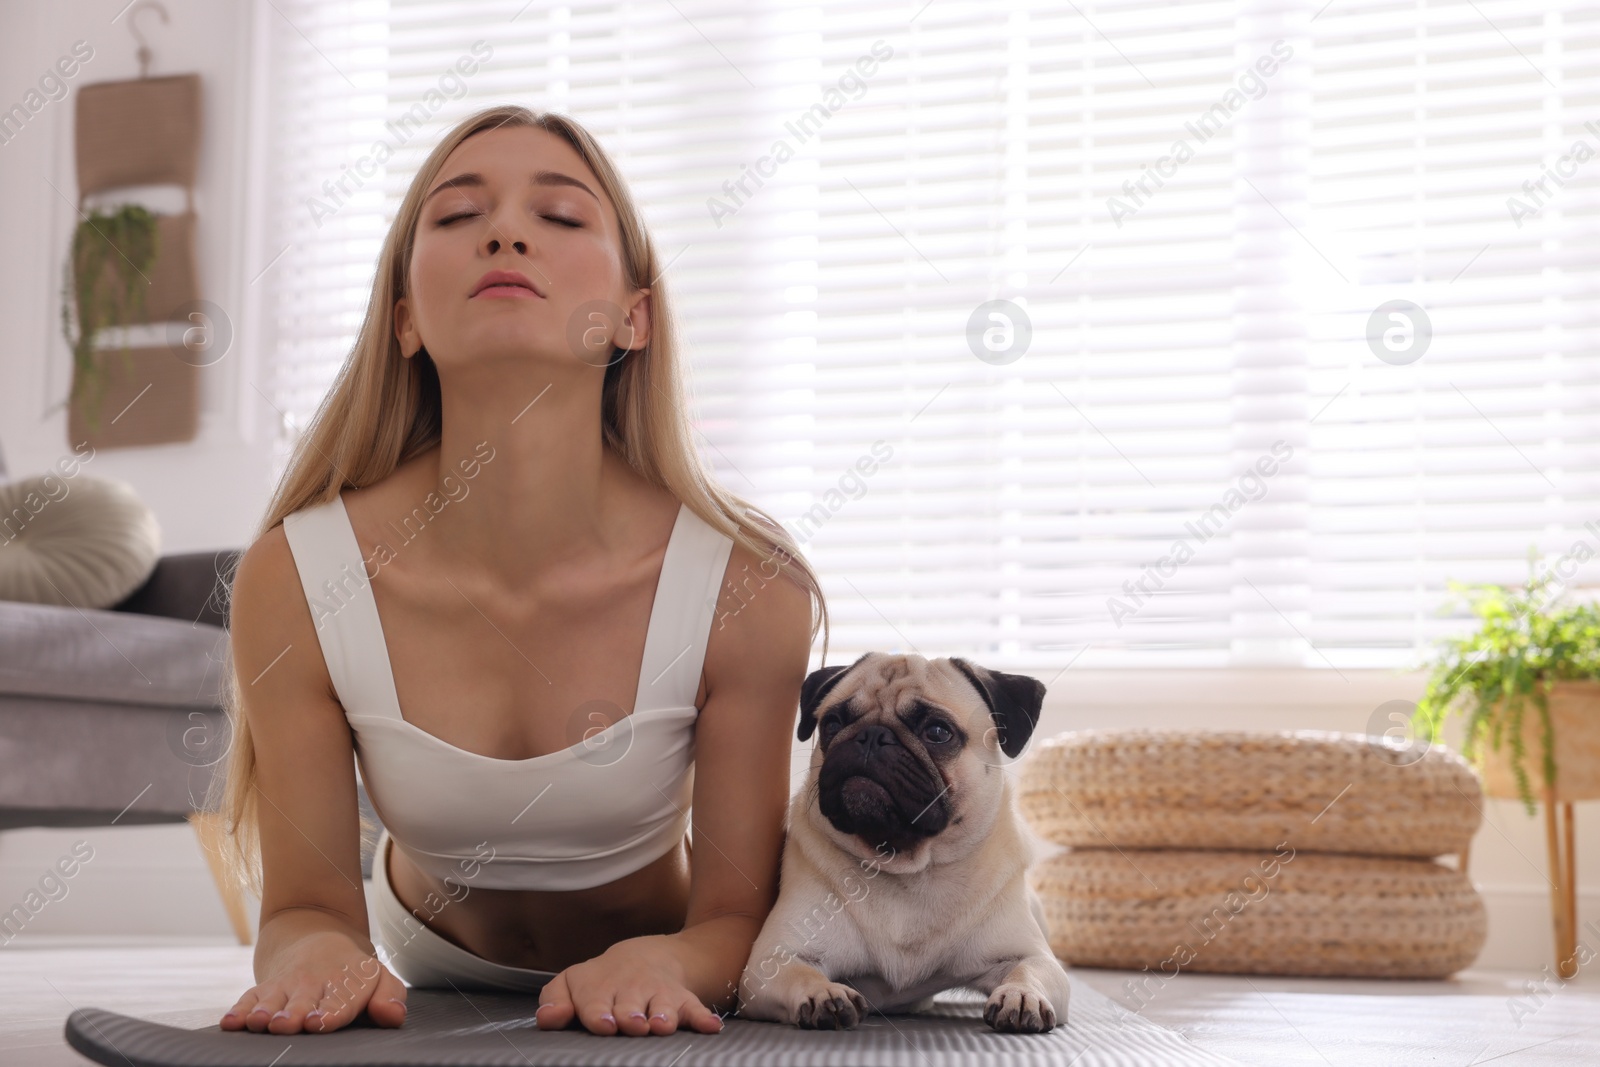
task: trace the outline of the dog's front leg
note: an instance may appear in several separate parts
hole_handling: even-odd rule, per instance
[[[788,898],[781,898],[759,932],[739,982],[740,1016],[818,1029],[849,1029],[855,1027],[871,1007],[859,991],[831,979],[829,974],[854,973],[839,970],[859,963],[859,939],[847,916],[835,914],[829,920],[813,922],[814,916],[803,908],[801,895],[792,893]]]
[[[1065,968],[1054,955],[1040,953],[1001,963],[972,986],[988,996],[983,1018],[998,1032],[1042,1032],[1052,1030],[1058,1021],[1065,1024],[1070,988]]]
[[[862,994],[846,984],[833,981],[813,963],[791,956],[787,960],[771,956],[764,960],[753,957],[741,978],[739,1017],[774,1021],[812,1029],[853,1029],[867,1014],[870,1006]]]

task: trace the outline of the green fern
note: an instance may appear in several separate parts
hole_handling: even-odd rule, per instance
[[[75,371],[70,402],[78,405],[90,429],[99,428],[100,407],[110,383],[95,346],[98,333],[108,325],[126,323],[142,317],[150,272],[158,250],[156,217],[142,206],[129,204],[110,212],[94,211],[80,221],[74,231],[63,284],[61,312],[63,334],[72,349]],[[121,350],[124,367],[131,370],[131,358],[125,335]]]
[[[1450,711],[1469,707],[1463,754],[1476,760],[1485,741],[1496,752],[1508,744],[1517,791],[1530,815],[1535,812],[1534,795],[1522,730],[1530,701],[1540,718],[1540,775],[1544,784],[1553,788],[1557,774],[1554,733],[1547,700],[1548,687],[1564,680],[1600,679],[1600,605],[1558,605],[1564,592],[1552,573],[1534,574],[1537,556],[1530,556],[1530,580],[1520,589],[1498,585],[1450,583],[1457,602],[1464,598],[1481,623],[1477,631],[1464,637],[1443,639],[1434,657],[1431,675],[1414,717],[1418,735],[1435,742]]]

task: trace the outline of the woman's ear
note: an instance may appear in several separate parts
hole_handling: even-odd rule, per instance
[[[406,299],[402,297],[395,302],[394,311],[394,331],[404,357],[409,358],[423,347]]]
[[[649,342],[651,325],[650,312],[650,289],[642,289],[618,329],[618,334],[613,343],[618,347],[630,350],[642,350]],[[625,336],[628,342],[622,341]]]

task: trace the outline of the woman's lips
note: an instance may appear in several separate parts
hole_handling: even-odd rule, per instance
[[[525,287],[510,283],[499,283],[485,287],[472,298],[493,297],[505,297],[539,299],[539,294]]]

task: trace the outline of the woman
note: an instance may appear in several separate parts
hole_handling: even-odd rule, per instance
[[[283,1034],[336,1030],[364,1013],[379,1026],[403,1025],[407,987],[538,990],[537,1025],[633,1035],[719,1031],[757,932],[775,900],[795,715],[812,639],[827,617],[816,578],[783,528],[709,479],[690,439],[662,266],[624,183],[593,137],[568,118],[506,105],[471,116],[446,135],[412,181],[381,252],[368,310],[351,357],[299,445],[232,583],[230,717],[235,732],[223,797],[236,871],[262,899],[255,979],[220,1025]],[[372,869],[376,932],[369,928],[363,881],[355,763],[384,827]]]

